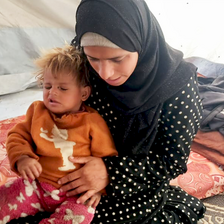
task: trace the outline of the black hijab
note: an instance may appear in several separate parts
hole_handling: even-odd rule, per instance
[[[195,66],[182,60],[184,55],[179,51],[172,48],[166,43],[160,27],[156,19],[150,11],[144,0],[82,0],[77,10],[76,17],[76,36],[73,42],[79,48],[82,36],[87,32],[92,32],[97,33],[105,37],[123,49],[132,52],[138,52],[139,59],[135,70],[128,80],[122,85],[117,87],[108,85],[105,81],[106,88],[110,93],[117,108],[129,114],[137,113],[145,111],[157,105],[162,103],[182,88],[196,70]]]

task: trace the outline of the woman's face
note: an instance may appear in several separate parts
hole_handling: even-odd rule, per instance
[[[124,50],[120,48],[113,48],[97,46],[87,46],[83,48],[89,62],[93,68],[99,75],[102,79],[110,85],[115,86],[119,86],[126,82],[133,72],[134,71],[137,64],[138,58],[138,53],[136,52],[131,52]]]

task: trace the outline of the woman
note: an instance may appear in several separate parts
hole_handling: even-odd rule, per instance
[[[101,200],[92,223],[98,224],[113,223],[136,223],[140,224],[147,223],[170,223],[177,224],[196,223],[203,216],[205,208],[199,200],[189,195],[180,188],[170,186],[168,181],[187,171],[186,164],[189,156],[191,143],[199,127],[202,109],[198,93],[195,66],[184,61],[182,53],[172,48],[166,43],[162,32],[158,23],[143,0],[82,0],[77,10],[76,19],[76,36],[72,44],[78,48],[82,49],[88,60],[91,73],[92,95],[88,100],[88,104],[96,109],[104,117],[113,135],[119,156],[102,159],[92,157],[76,158],[69,158],[73,162],[85,164],[81,169],[63,178],[59,182],[64,185],[61,190],[66,191],[69,196],[81,194],[79,199],[81,203],[92,194],[106,187],[107,193]]]
[[[190,150],[190,146],[198,128],[201,117],[201,107],[196,80],[196,68],[191,64],[184,62],[182,53],[168,46],[165,41],[159,25],[144,1],[98,0],[83,0],[78,8],[76,16],[76,37],[72,44],[78,47],[82,48],[90,64],[93,92],[88,103],[99,111],[109,125],[115,141],[119,156],[103,159],[110,178],[107,188],[108,196],[103,198],[97,210],[93,223],[197,223],[197,220],[203,216],[204,207],[200,201],[187,194],[179,188],[169,187],[169,180],[187,171],[186,165]],[[85,178],[89,180],[89,176],[82,175],[84,179],[80,178],[64,187],[64,190],[72,190],[72,185],[78,188],[70,194],[80,193],[88,189],[83,182]],[[91,164],[87,162],[85,171],[91,176],[96,173],[86,167]],[[71,180],[78,178],[76,173],[68,178]]]

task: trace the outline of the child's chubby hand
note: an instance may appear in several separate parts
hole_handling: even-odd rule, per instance
[[[88,207],[90,206],[94,208],[95,210],[96,208],[99,203],[101,199],[101,194],[102,193],[98,192],[96,193],[87,200],[84,204]]]
[[[24,155],[17,161],[17,169],[23,179],[28,180],[28,178],[30,178],[34,180],[36,178],[38,178],[42,171],[42,167],[40,163],[35,159],[28,156]]]

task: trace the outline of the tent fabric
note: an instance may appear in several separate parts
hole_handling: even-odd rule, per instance
[[[80,0],[43,0],[39,1],[21,0],[0,0],[0,6],[1,4],[0,13],[0,27],[49,27],[66,28],[73,29],[74,27],[75,11]]]
[[[0,0],[0,82],[0,95],[22,91],[29,87],[36,85],[36,81],[34,72],[35,70],[33,60],[39,56],[41,49],[46,49],[58,46],[62,46],[65,42],[69,43],[74,36],[75,12],[80,0],[44,0],[40,1],[18,0]]]
[[[49,48],[63,45],[65,41],[70,42],[73,38],[75,34],[74,28],[75,22],[75,12],[80,0],[41,0],[37,1],[23,0],[0,0],[0,96],[7,94],[21,91],[36,84],[33,74],[34,69],[32,60],[38,56],[41,48]],[[183,0],[179,1],[175,0],[145,0],[162,27],[166,40],[171,46],[183,52],[185,58],[194,57],[204,58],[213,62],[223,64],[224,53],[223,49],[224,45],[223,39],[224,35],[224,29],[220,28],[220,23],[224,18],[222,11],[223,0],[207,0],[202,2],[193,0]]]

